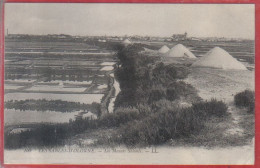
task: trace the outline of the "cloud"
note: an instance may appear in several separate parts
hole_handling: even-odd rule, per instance
[[[126,35],[124,34],[132,35],[136,34],[141,35],[170,36],[174,33],[184,33],[186,30],[190,36],[195,36],[204,37],[209,36],[253,38],[255,33],[254,26],[254,5],[250,4],[101,4],[77,4],[61,3],[57,4],[53,3],[48,4],[46,3],[25,3],[21,4],[17,3],[6,3],[5,26],[12,33],[21,33],[38,34],[63,33],[75,35]]]

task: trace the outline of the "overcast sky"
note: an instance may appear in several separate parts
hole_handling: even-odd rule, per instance
[[[188,36],[203,37],[234,37],[254,39],[255,34],[254,25],[255,20],[254,15],[254,5],[250,4],[234,4],[230,5],[218,4],[71,4],[65,3],[61,4],[49,3],[51,4],[41,3],[29,3],[25,4],[13,3],[5,3],[5,29],[9,28],[9,33],[34,34],[58,34],[83,35],[140,35],[163,36],[170,36],[175,33],[182,33],[187,32]]]

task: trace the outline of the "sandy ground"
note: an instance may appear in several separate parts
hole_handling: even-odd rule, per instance
[[[230,164],[234,165],[249,164],[254,164],[254,151],[252,146],[246,146],[244,147],[237,147],[221,149],[208,149],[196,147],[159,147],[155,149],[149,148],[136,149],[131,151],[125,148],[116,148],[115,150],[106,148],[95,148],[93,151],[89,148],[81,148],[67,147],[54,150],[50,151],[46,150],[34,150],[29,152],[25,152],[25,150],[5,150],[4,157],[5,155],[5,160],[4,160],[6,164],[18,163],[23,164],[192,164],[190,165],[199,164]]]
[[[185,82],[192,84],[198,91],[199,96],[205,100],[209,100],[213,98],[224,101],[228,106],[228,112],[232,115],[233,121],[233,127],[227,130],[226,134],[235,134],[239,135],[243,133],[243,131],[238,125],[241,119],[238,113],[238,109],[234,105],[234,95],[246,89],[253,90],[254,92],[255,88],[254,71],[244,70],[226,70],[206,68],[193,68],[187,79],[185,79]]]
[[[227,103],[231,103],[234,99],[234,95],[246,89],[255,90],[254,79],[254,71],[244,70],[226,70],[206,68],[192,68],[191,73],[185,81],[186,82],[192,84],[198,91],[199,96],[203,98],[205,100],[209,100],[213,98],[215,98],[218,100],[222,100]]]
[[[199,96],[206,100],[210,100],[213,98],[224,101],[228,106],[228,111],[232,117],[232,122],[231,127],[224,132],[225,135],[229,135],[242,136],[246,131],[239,126],[239,122],[241,122],[243,116],[239,113],[239,109],[234,104],[234,95],[246,89],[255,91],[255,82],[254,78],[255,72],[247,70],[226,70],[206,68],[192,68],[191,73],[185,81],[185,82],[189,83],[195,87],[198,91]],[[245,147],[237,147],[236,146],[237,150],[241,150],[240,153],[236,153],[232,156],[239,157],[240,154],[243,153],[250,157],[254,158],[254,155],[250,155],[246,149],[249,148],[254,149],[254,145],[252,144]],[[254,137],[252,141],[254,141]]]

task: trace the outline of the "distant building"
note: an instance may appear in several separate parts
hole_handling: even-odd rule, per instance
[[[172,41],[178,41],[187,40],[187,32],[183,33],[185,34],[173,34],[172,37]]]

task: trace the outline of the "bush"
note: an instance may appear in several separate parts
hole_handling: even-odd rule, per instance
[[[166,65],[164,63],[161,63],[157,64],[155,68],[154,68],[152,72],[153,76],[153,81],[162,84],[166,84],[177,79],[185,79],[188,75],[190,72],[188,68],[184,66],[172,64]]]
[[[51,147],[61,145],[63,144],[65,139],[74,134],[68,124],[57,124],[53,125],[41,124],[42,125],[37,125],[34,129],[15,134],[5,133],[5,134],[4,138],[5,148],[10,149],[15,149],[25,147]]]
[[[245,91],[239,93],[234,96],[234,101],[236,106],[241,107],[246,107],[248,108],[248,112],[252,113],[254,112],[255,104],[255,92],[249,90],[245,90]]]
[[[255,109],[255,102],[251,102],[251,103],[248,108],[248,111],[246,112],[250,113],[254,113]]]
[[[226,104],[222,101],[217,101],[216,99],[212,99],[212,100],[208,102],[208,101],[196,103],[192,105],[193,110],[195,110],[197,114],[198,114],[202,117],[206,118],[211,116],[215,116],[220,117],[225,116],[227,114],[227,110],[228,108]]]
[[[152,109],[151,108],[150,106],[146,104],[140,104],[142,103],[138,104],[136,105],[138,106],[136,106],[140,114],[140,116],[144,116],[143,117],[148,115],[151,114]]]
[[[227,108],[226,104],[221,101],[214,100],[194,104],[190,107],[186,108],[180,108],[176,105],[172,104],[172,108],[168,107],[163,110],[148,116],[142,120],[130,122],[126,125],[120,128],[119,133],[120,138],[115,140],[130,146],[138,144],[143,145],[154,145],[163,143],[170,139],[174,139],[184,137],[188,137],[193,134],[199,134],[200,130],[204,127],[204,122],[212,117],[221,117],[227,114]],[[157,103],[162,104],[170,104],[170,101],[162,100]]]
[[[235,105],[242,107],[249,107],[252,102],[254,102],[254,92],[249,90],[245,90],[245,91],[239,93],[234,96]]]
[[[154,88],[156,89],[151,89],[150,92],[148,100],[149,105],[150,104],[166,97],[165,89],[163,88]]]
[[[189,108],[184,109],[172,109],[171,111],[167,111],[162,113],[157,113],[150,116],[143,120],[139,121],[130,122],[119,131],[121,137],[120,142],[130,146],[138,144],[149,145],[155,145],[163,143],[172,138],[178,138],[184,136],[189,136],[193,132],[202,128],[202,123],[200,118],[194,114],[196,112]]]
[[[170,101],[166,99],[159,99],[161,100],[154,102],[155,103],[151,104],[152,112],[155,113],[161,113],[165,111],[171,110],[175,108],[178,108],[179,106],[178,102],[176,101]]]
[[[65,123],[59,124],[60,123],[52,124],[47,124],[43,123],[39,124],[33,124],[31,130],[23,131],[19,133],[11,133],[6,131],[4,134],[4,144],[6,149],[15,149],[25,147],[53,147],[57,146],[64,145],[65,141],[69,138],[88,129],[93,129],[97,128],[97,120],[81,119],[77,120],[71,121],[69,123]]]
[[[116,127],[120,126],[120,125],[128,122],[139,118],[139,111],[135,108],[117,108],[114,113],[109,113],[101,117],[99,121],[99,126],[106,127]]]
[[[187,98],[185,99],[189,98],[194,97],[192,98],[198,97],[196,89],[191,85],[186,83],[182,81],[175,81],[173,82],[168,85],[167,92],[167,99],[172,101],[178,99],[182,97]]]

